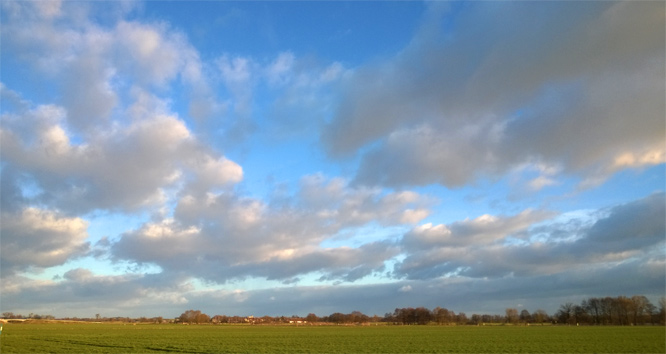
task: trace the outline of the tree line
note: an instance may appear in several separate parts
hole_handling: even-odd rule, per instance
[[[646,296],[637,295],[630,297],[623,296],[598,298],[592,297],[584,300],[578,305],[568,302],[561,305],[556,313],[552,316],[542,309],[531,312],[526,309],[507,308],[504,315],[474,314],[468,316],[463,312],[456,313],[452,310],[440,307],[430,310],[424,307],[418,307],[396,308],[393,312],[387,313],[382,318],[376,315],[371,317],[356,310],[347,314],[337,312],[327,316],[321,317],[311,313],[305,317],[293,316],[287,317],[283,316],[275,317],[266,316],[258,318],[251,316],[247,317],[218,315],[210,317],[197,310],[188,310],[178,317],[176,322],[185,323],[250,323],[255,324],[266,323],[314,323],[357,324],[379,322],[403,325],[425,325],[429,324],[446,325],[518,324],[528,325],[532,324],[597,325],[664,325],[666,320],[666,298],[662,297],[659,302],[659,308],[653,305]]]
[[[561,305],[555,316],[559,323],[574,324],[615,325],[632,325],[655,324],[664,324],[666,302],[666,298],[662,297],[659,302],[659,308],[652,304],[645,296],[640,295],[636,295],[631,297],[622,296],[614,297],[591,297],[584,300],[578,305],[569,302]]]
[[[536,325],[550,324],[569,325],[664,325],[666,321],[666,297],[662,297],[659,301],[658,307],[653,304],[644,295],[635,295],[631,297],[624,296],[610,297],[592,297],[585,299],[578,305],[569,302],[562,304],[553,316],[541,309],[531,312],[526,309],[507,308],[504,314],[473,314],[469,317],[463,312],[455,312],[446,308],[438,307],[431,310],[424,307],[397,308],[381,317],[376,315],[370,316],[357,311],[345,314],[338,312],[321,317],[311,313],[304,317],[295,315],[274,317],[235,316],[219,315],[210,316],[199,310],[187,310],[176,318],[148,317],[135,318],[123,317],[103,317],[96,313],[94,318],[59,318],[65,320],[119,322],[205,324],[313,324],[317,323],[346,324],[385,323],[399,325],[476,325],[489,324]],[[4,311],[2,318],[13,319],[54,320],[55,316],[32,314],[25,316]]]

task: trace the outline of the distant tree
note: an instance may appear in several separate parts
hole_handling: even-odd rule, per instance
[[[320,321],[319,320],[319,319],[314,313],[310,313],[306,316],[305,320],[311,323]]]
[[[432,317],[431,312],[424,307],[414,308],[409,308],[396,308],[393,315],[397,322],[404,324],[419,324],[423,325],[429,323]]]
[[[662,296],[659,300],[659,311],[657,317],[658,315],[658,323],[662,324],[666,324],[666,297]]]
[[[648,321],[655,309],[654,305],[644,296],[640,295],[635,295],[631,297],[631,308],[633,316],[633,324],[644,324]]]
[[[395,316],[394,317],[394,313],[386,312],[383,319],[383,322],[395,323],[398,322]]]
[[[451,313],[448,309],[439,307],[437,307],[433,310],[432,317],[433,315],[433,320],[438,324],[448,324],[451,320]]]
[[[199,310],[187,310],[182,314],[178,317],[179,322],[188,323],[206,323],[210,321],[210,317],[208,315],[204,314]]]
[[[602,307],[601,299],[594,297],[592,297],[586,300],[583,300],[581,306],[585,308],[587,312],[591,317],[592,322],[597,325],[602,323],[603,314]]]
[[[456,317],[456,320],[457,324],[462,325],[463,325],[467,324],[469,320],[465,313],[463,312],[459,312]]]
[[[632,315],[632,308],[633,304],[630,298],[623,296],[618,296],[615,300],[615,306],[618,317],[617,318],[620,325],[628,325],[632,323],[631,319]]]
[[[610,297],[604,297],[606,298],[600,299],[600,303],[602,316],[601,318],[602,324],[614,324],[614,316],[615,300]]]
[[[415,309],[414,310],[414,318],[416,323],[420,325],[424,325],[429,323],[431,320],[431,311],[424,307],[419,307]]]
[[[411,310],[408,308],[396,308],[394,311],[393,317],[397,323],[408,324],[409,322],[409,315],[408,311]]]
[[[531,315],[527,309],[523,309],[520,313],[519,318],[522,323],[528,323],[532,322],[532,320]]]
[[[348,322],[355,323],[364,323],[369,322],[369,317],[361,312],[359,311],[354,311],[347,317],[349,318]]]
[[[505,310],[506,316],[506,322],[511,323],[517,323],[519,318],[518,311],[517,309],[513,308],[508,308]]]
[[[228,323],[229,321],[228,317],[224,315],[216,315],[211,318],[211,322],[216,323]]]
[[[344,323],[345,319],[345,315],[339,312],[337,312],[328,316],[328,322],[337,323]]]
[[[561,305],[558,311],[555,316],[558,320],[558,322],[566,324],[571,324],[570,322],[572,319],[574,315],[574,311],[575,305],[572,303],[568,302],[562,305]]]
[[[582,322],[586,322],[588,317],[587,313],[584,307],[579,305],[575,305],[577,306],[574,306],[573,319],[572,323],[578,324]]]
[[[537,309],[532,315],[533,320],[535,323],[539,323],[543,324],[548,318],[548,315],[545,310],[541,309]]]

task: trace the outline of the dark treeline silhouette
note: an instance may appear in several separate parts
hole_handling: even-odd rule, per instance
[[[537,325],[550,324],[561,325],[664,325],[666,321],[666,296],[659,299],[659,308],[652,304],[645,296],[635,295],[631,297],[622,296],[614,297],[589,297],[577,305],[570,302],[561,305],[555,314],[551,316],[541,309],[531,312],[526,309],[507,308],[504,315],[474,314],[468,317],[464,312],[456,313],[449,309],[438,307],[431,310],[421,307],[396,308],[393,312],[387,313],[382,317],[375,315],[371,317],[356,310],[347,314],[337,312],[321,318],[311,312],[305,317],[294,316],[264,317],[215,315],[211,317],[198,310],[187,310],[177,318],[167,319],[160,316],[151,318],[103,317],[98,314],[93,318],[59,318],[63,320],[143,323],[219,324],[368,324],[381,322],[397,325],[479,325],[492,324]],[[4,311],[1,317],[5,319],[34,320],[55,320],[54,316],[31,314],[25,316]]]
[[[267,317],[256,318],[252,316],[246,317],[217,315],[210,318],[199,311],[189,310],[176,319],[178,323],[236,323],[269,324],[283,323],[296,324],[362,324],[383,322],[396,325],[474,325],[497,324],[528,325],[556,324],[563,325],[664,325],[666,317],[666,298],[661,297],[658,309],[645,296],[637,295],[631,297],[622,296],[599,298],[593,297],[583,300],[579,306],[569,303],[562,304],[557,312],[551,316],[545,311],[541,309],[531,312],[526,309],[507,308],[504,315],[474,314],[468,317],[464,312],[457,313],[449,309],[438,307],[431,310],[421,307],[396,308],[393,312],[387,313],[382,318],[376,315],[371,317],[356,310],[347,314],[337,312],[323,318],[311,313],[305,317],[293,316]]]
[[[664,324],[665,314],[666,300],[662,297],[659,302],[659,309],[650,302],[645,296],[639,295],[629,297],[624,296],[599,298],[597,297],[591,297],[582,301],[579,305],[568,303],[561,305],[555,316],[558,323],[569,324],[615,325],[633,325],[656,324]]]

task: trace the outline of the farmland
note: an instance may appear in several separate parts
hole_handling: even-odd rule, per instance
[[[5,325],[0,341],[0,353],[148,353],[152,352],[197,353],[420,353],[654,353],[666,353],[666,338],[663,326],[594,327],[590,326],[368,326],[301,326],[199,325],[153,324],[135,325],[99,323],[25,323]]]

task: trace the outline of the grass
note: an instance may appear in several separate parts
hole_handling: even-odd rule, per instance
[[[664,327],[600,327],[532,326],[528,327],[494,326],[483,327],[403,326],[370,326],[366,327],[346,326],[215,326],[211,325],[187,326],[177,325],[69,324],[56,323],[48,324],[26,324],[6,324],[0,338],[0,353],[244,353],[666,353],[666,333]]]

